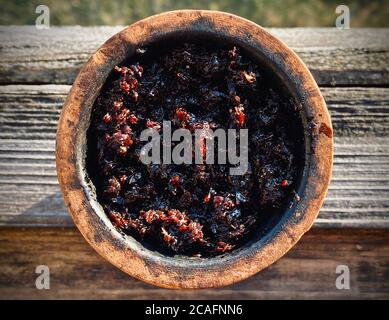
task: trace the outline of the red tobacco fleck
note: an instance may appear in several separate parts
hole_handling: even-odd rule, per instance
[[[188,112],[184,109],[180,107],[175,110],[175,117],[181,122],[185,122],[189,120],[190,118],[190,116]]]
[[[180,181],[180,177],[177,175],[173,176],[170,180],[170,182],[173,186],[177,186],[178,185]]]
[[[164,241],[170,243],[174,243],[178,241],[166,231],[164,227],[161,227],[161,229]]]
[[[122,132],[125,134],[131,134],[132,130],[130,126],[126,125],[122,128]]]
[[[129,116],[130,112],[128,109],[124,108],[124,110],[123,108],[119,114],[115,116],[115,120],[119,123],[122,123],[126,121]]]
[[[124,184],[127,179],[127,176],[123,174],[123,175],[120,176],[119,180],[121,184]]]
[[[173,209],[171,210],[170,210],[167,212],[170,217],[173,216],[175,216],[177,211],[178,210]]]
[[[191,234],[194,241],[203,238],[202,226],[197,222],[191,222],[188,226],[188,230],[191,231]]]
[[[116,132],[115,134],[114,132],[113,138],[116,142],[117,143],[122,146],[130,146],[134,143],[133,142],[129,134],[124,134],[120,132]]]
[[[138,77],[142,77],[143,71],[143,67],[139,65],[131,65],[130,67],[132,71],[138,75]]]
[[[111,196],[115,196],[114,197],[118,196],[121,190],[121,186],[118,180],[114,177],[113,177],[109,179],[107,188],[105,189],[105,193]]]
[[[138,81],[133,77],[131,77],[127,79],[127,83],[128,83],[131,89],[135,89],[138,83]]]
[[[122,118],[127,118],[129,116],[130,112],[128,109],[124,108],[121,112],[121,115],[124,117]]]
[[[116,226],[121,228],[125,227],[126,223],[125,219],[117,212],[112,211],[108,213],[111,220]]]
[[[128,94],[130,90],[130,86],[125,80],[121,80],[120,83],[120,89],[126,94]]]
[[[234,202],[230,199],[226,199],[223,204],[224,208],[228,209],[229,210],[233,208],[234,206],[235,208],[235,206]]]
[[[232,112],[234,119],[234,120],[238,127],[240,127],[240,128],[244,126],[245,120],[244,108],[241,104],[240,106],[236,107],[233,108],[231,112]]]
[[[282,187],[286,187],[289,186],[289,181],[285,179],[286,180],[282,180],[281,185]]]
[[[116,110],[118,110],[123,106],[123,102],[121,101],[115,101],[113,104],[113,108]]]
[[[141,77],[143,73],[144,69],[142,66],[138,65],[138,75]]]
[[[146,127],[153,129],[158,130],[162,127],[161,126],[158,122],[155,121],[147,120],[146,125]]]
[[[233,49],[229,50],[228,53],[228,54],[231,59],[235,59],[237,56],[237,49],[234,45]]]
[[[220,196],[215,196],[213,200],[215,208],[220,206],[223,202],[224,198]]]
[[[107,124],[108,123],[112,120],[112,118],[110,114],[108,113],[106,113],[103,117],[103,122]]]
[[[115,66],[114,70],[119,73],[123,74],[123,75],[127,73],[128,73],[129,69],[128,68],[123,66],[124,67]]]
[[[146,229],[142,222],[138,219],[133,219],[129,218],[128,221],[128,225],[133,228],[139,231],[140,235],[142,235],[142,236],[146,233]]]
[[[138,122],[138,118],[133,114],[132,113],[129,117],[129,122],[132,124],[136,124]]]
[[[147,223],[151,223],[159,219],[159,217],[158,213],[154,210],[149,210],[145,212],[141,212],[142,217],[144,218]]]
[[[126,146],[131,146],[133,143],[133,141],[129,135],[127,135],[127,136],[123,142],[123,145]]]
[[[182,218],[181,216],[179,220],[178,218],[175,222],[178,227],[186,226],[187,220],[185,216],[182,216]]]
[[[232,250],[234,246],[230,244],[226,243],[222,241],[221,241],[217,243],[217,246],[215,250],[218,252],[224,252]]]
[[[211,196],[211,192],[210,192],[205,196],[203,201],[205,202],[203,203],[208,203],[210,200]]]
[[[183,224],[181,225],[180,225],[178,229],[179,229],[180,232],[184,232],[187,231],[188,227],[187,225]]]

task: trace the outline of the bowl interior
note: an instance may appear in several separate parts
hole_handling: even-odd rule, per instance
[[[243,49],[244,53],[256,62],[264,71],[268,79],[271,79],[278,88],[295,100],[296,105],[302,103],[301,94],[290,79],[280,64],[273,60],[268,59],[265,54],[252,45],[247,41],[218,34],[213,34],[209,32],[193,32],[189,33],[179,32],[174,33],[163,34],[144,43],[139,44],[139,46],[146,46],[150,48],[157,48],[156,52],[160,53],[184,42],[198,43],[199,45],[211,43],[225,47],[230,47],[237,45]],[[246,251],[250,251],[261,247],[279,231],[295,210],[296,204],[290,207],[290,203],[286,203],[283,207],[269,215],[265,214],[258,225],[257,229],[248,236],[242,246],[230,253],[212,258],[191,258],[179,256],[169,256],[150,245],[139,241],[130,236],[122,234],[120,236],[127,242],[138,250],[145,251],[152,255],[163,257],[166,259],[173,259],[177,261],[194,261],[198,259],[205,260],[218,260],[222,259],[226,256],[237,256],[244,255]],[[96,212],[112,231],[118,233],[106,216],[103,209],[99,204],[96,194],[94,185],[95,175],[93,163],[95,152],[90,144],[83,144],[87,146],[83,151],[83,170],[82,175],[85,182],[85,191],[88,197],[95,205]],[[303,107],[298,116],[291,120],[295,122],[293,134],[300,136],[304,142],[299,151],[301,153],[299,179],[296,185],[296,192],[302,194],[306,184],[306,175],[310,157],[309,152],[310,138],[306,128],[308,121]],[[84,139],[86,139],[90,121],[90,113],[84,117],[83,131]],[[135,47],[132,45],[126,57],[121,63],[131,60]],[[106,80],[110,78],[110,74],[106,74]],[[95,98],[99,95],[97,91]],[[94,101],[88,102],[92,105]],[[88,110],[92,109],[90,105]]]

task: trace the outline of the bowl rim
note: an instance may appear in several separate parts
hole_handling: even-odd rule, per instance
[[[318,214],[328,188],[332,172],[333,152],[333,137],[330,116],[320,91],[312,75],[298,56],[281,41],[253,22],[229,13],[204,10],[175,10],[155,15],[136,22],[113,36],[96,51],[81,69],[66,99],[61,113],[56,136],[56,163],[58,179],[66,206],[75,224],[89,244],[102,256],[123,271],[136,278],[157,286],[168,288],[199,288],[220,287],[245,279],[267,267],[280,258],[296,244],[303,234],[309,230]],[[298,96],[306,118],[316,124],[308,134],[309,162],[305,169],[305,182],[300,194],[300,199],[289,216],[279,223],[274,230],[258,242],[252,244],[242,250],[211,259],[169,258],[146,249],[131,237],[125,237],[113,227],[95,199],[85,172],[85,158],[86,132],[93,103],[107,77],[115,65],[126,59],[142,44],[175,33],[185,34],[191,32],[226,37],[246,44],[258,52],[284,80]]]

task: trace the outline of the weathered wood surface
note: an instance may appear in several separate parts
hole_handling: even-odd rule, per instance
[[[71,84],[75,77],[80,67],[87,59],[101,44],[124,27],[53,27],[48,30],[38,30],[32,26],[20,26],[18,27],[0,27],[0,83],[4,84],[21,83]],[[282,39],[297,52],[310,69],[320,85],[343,85],[347,86],[366,85],[377,85],[381,86],[389,84],[389,29],[358,29],[340,30],[333,28],[287,28],[285,29],[267,29],[272,33]]]
[[[336,298],[389,298],[389,54],[389,29],[268,29],[295,50],[308,66],[319,83],[331,113],[335,136],[335,153],[333,179],[326,200],[314,226],[327,228],[313,229],[283,258],[269,268],[241,283],[221,289],[194,291],[178,291],[159,289],[127,276],[99,257],[74,228],[53,228],[73,225],[64,207],[56,178],[54,155],[56,125],[64,99],[80,67],[95,49],[123,27],[56,27],[46,30],[25,27],[0,27],[0,267],[0,298],[98,298],[189,299]],[[51,272],[51,290],[35,290],[35,267],[41,264],[49,265]],[[348,265],[351,272],[351,289],[340,291],[335,288],[335,267],[340,264]],[[30,226],[36,228],[9,228],[9,226]]]
[[[0,228],[0,299],[54,299],[59,298],[110,299],[122,298],[129,299],[261,299],[277,298],[292,299],[302,298],[333,299],[369,298],[389,299],[389,253],[388,230],[356,232],[350,230],[312,230],[288,253],[280,260],[265,270],[250,278],[237,284],[218,289],[196,290],[176,290],[158,289],[128,276],[101,258],[85,241],[75,229],[47,228],[40,229]],[[35,267],[42,264],[50,267],[50,290],[36,290],[35,285]],[[348,265],[350,272],[350,290],[338,290],[335,285],[337,265]]]
[[[70,86],[64,85],[9,85],[0,87],[0,225],[27,226],[71,226],[72,222],[63,204],[56,178],[54,155],[56,125],[62,105]],[[356,88],[323,88],[322,90],[331,113],[336,139],[333,177],[328,194],[315,226],[336,227],[389,228],[389,88]]]
[[[38,30],[33,27],[0,27],[0,85],[0,130],[0,226],[71,226],[72,222],[63,205],[55,175],[54,150],[54,139],[58,117],[65,97],[79,68],[99,45],[124,27],[55,27],[48,30]],[[338,227],[389,228],[389,96],[389,42],[389,29],[363,29],[337,30],[333,28],[307,29],[290,29],[268,29],[293,48],[308,65],[319,83],[325,86],[343,86],[339,87],[323,87],[322,91],[331,112],[336,138],[334,175],[327,198],[315,226]]]

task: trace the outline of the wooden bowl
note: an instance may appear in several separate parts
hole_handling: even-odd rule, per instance
[[[123,271],[136,278],[157,286],[171,288],[194,288],[221,287],[244,279],[267,267],[285,254],[312,225],[320,209],[328,187],[332,169],[333,147],[332,127],[329,114],[320,91],[310,72],[296,54],[282,42],[257,25],[247,20],[231,14],[214,11],[192,10],[183,10],[159,14],[134,23],[112,37],[95,52],[79,73],[65,102],[61,115],[57,133],[56,148],[56,158],[58,178],[66,205],[76,225],[84,237],[99,254]],[[212,258],[169,257],[148,249],[130,236],[125,236],[116,230],[111,223],[96,199],[94,191],[85,168],[86,134],[89,124],[92,106],[101,88],[112,69],[134,53],[136,48],[158,41],[178,41],[192,37],[206,37],[211,40],[234,43],[244,48],[262,64],[267,66],[284,84],[297,101],[301,103],[306,155],[302,178],[298,190],[301,200],[284,213],[268,232],[231,253]],[[309,123],[314,124],[313,129],[308,129]]]

